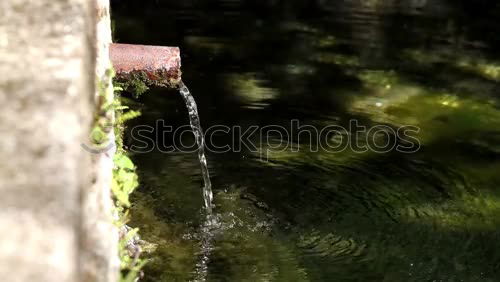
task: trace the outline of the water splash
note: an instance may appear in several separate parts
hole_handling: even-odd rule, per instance
[[[188,110],[191,128],[192,128],[198,148],[198,155],[200,163],[203,178],[204,182],[203,193],[204,204],[208,215],[212,215],[212,205],[213,195],[211,187],[211,183],[208,169],[207,162],[205,155],[205,144],[204,135],[201,126],[196,103],[194,99],[189,90],[183,82],[181,82],[179,90],[186,104]]]
[[[218,228],[216,220],[213,215],[207,214],[204,222],[201,227],[200,250],[197,255],[198,257],[198,261],[195,266],[194,279],[190,280],[193,282],[204,282],[207,280],[208,272],[208,264],[210,260],[210,256],[213,249],[214,249],[213,242],[216,230]]]

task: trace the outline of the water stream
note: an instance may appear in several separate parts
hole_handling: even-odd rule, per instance
[[[201,127],[197,106],[195,101],[189,90],[183,82],[181,81],[179,91],[185,101],[189,116],[190,123],[198,148],[198,156],[200,163],[204,184],[203,189],[203,193],[204,205],[208,215],[212,215],[212,205],[213,195],[211,185],[210,177],[207,164],[207,160],[205,154],[205,143],[203,131]]]
[[[200,120],[195,100],[186,85],[181,81],[179,91],[185,102],[188,111],[190,123],[198,148],[198,155],[204,184],[203,189],[203,193],[204,206],[206,210],[206,218],[201,227],[200,238],[200,250],[198,254],[199,258],[195,268],[195,278],[191,281],[196,282],[201,282],[206,281],[206,277],[208,273],[208,267],[209,257],[213,247],[212,241],[216,224],[215,218],[213,216],[212,211],[213,203],[212,205],[213,196],[205,151],[205,143],[203,131],[201,127]]]

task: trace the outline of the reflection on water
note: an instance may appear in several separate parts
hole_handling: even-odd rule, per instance
[[[189,82],[197,101],[204,128],[217,124],[243,126],[277,124],[288,128],[293,118],[312,126],[345,125],[353,118],[364,126],[385,125],[392,127],[410,125],[419,126],[420,151],[413,154],[342,151],[338,153],[301,151],[270,151],[265,161],[259,154],[267,149],[263,143],[259,153],[246,151],[209,154],[217,228],[211,231],[210,255],[206,267],[206,281],[497,281],[500,276],[500,195],[497,189],[500,184],[500,112],[498,94],[500,87],[500,63],[497,57],[500,5],[489,1],[347,1],[245,1],[241,0],[181,1],[147,1],[139,4],[115,0],[116,39],[124,42],[182,46],[183,54],[184,80]],[[141,187],[135,197],[132,225],[141,228],[142,238],[151,243],[146,249],[151,260],[146,268],[146,281],[187,281],[195,279],[204,237],[202,205],[199,188],[202,181],[196,154],[152,152],[133,156],[140,170]],[[136,123],[153,125],[157,119],[164,119],[175,127],[188,124],[180,97],[158,88],[142,99],[144,115]],[[230,144],[227,136],[220,135],[211,140],[219,145]],[[307,146],[306,139],[293,139],[295,147]],[[365,138],[349,132],[348,136],[362,142]],[[170,144],[172,136],[166,135],[160,140]],[[193,141],[191,136],[182,136],[185,142]],[[280,136],[270,140],[279,144]]]

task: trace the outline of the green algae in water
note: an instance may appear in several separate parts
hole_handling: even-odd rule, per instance
[[[473,22],[446,11],[461,9],[457,4],[438,1],[408,12],[410,3],[372,1],[367,4],[344,2],[329,6],[326,0],[307,2],[311,9],[284,1],[265,4],[278,8],[269,11],[259,5],[258,15],[237,14],[241,21],[227,26],[227,16],[205,17],[185,38],[185,54],[191,55],[185,69],[194,89],[201,89],[199,104],[206,124],[282,124],[285,119],[298,118],[305,124],[320,126],[335,124],[343,125],[352,117],[367,126],[382,124],[390,126],[413,125],[420,127],[421,151],[408,155],[391,152],[385,154],[359,153],[348,150],[339,153],[275,150],[263,144],[261,151],[210,155],[216,204],[214,212],[219,214],[223,231],[215,236],[214,247],[208,267],[207,281],[483,281],[494,282],[499,277],[498,232],[499,136],[497,84],[497,61],[486,55],[489,49],[476,49],[453,42],[471,43],[468,37],[488,39],[474,28],[487,20]],[[139,188],[134,214],[140,215],[133,223],[153,245],[148,256],[155,263],[146,265],[146,281],[187,281],[194,278],[204,217],[200,213],[199,188],[202,180],[196,172],[199,164],[194,155],[152,153],[145,156],[134,156],[144,185]],[[159,106],[152,101],[142,121],[168,117],[180,123],[185,121],[174,114],[179,108]],[[165,28],[163,10],[158,12],[162,33]],[[461,34],[451,34],[463,27]],[[316,3],[328,6],[322,10]],[[228,33],[213,34],[222,29]]]

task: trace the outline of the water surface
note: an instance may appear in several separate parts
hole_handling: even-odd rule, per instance
[[[203,279],[213,281],[497,281],[500,276],[500,192],[500,116],[499,99],[500,65],[497,60],[499,5],[483,0],[471,5],[460,1],[329,1],[252,1],[146,2],[142,7],[116,0],[114,4],[118,40],[122,42],[180,46],[183,53],[183,75],[197,101],[202,125],[205,129],[218,124],[241,127],[275,125],[289,128],[291,120],[318,127],[333,125],[347,126],[354,119],[364,126],[385,125],[395,128],[404,125],[419,126],[420,151],[410,154],[391,151],[383,154],[370,152],[358,153],[348,150],[336,153],[303,151],[271,151],[262,158],[267,146],[282,142],[278,134],[267,144],[259,143],[259,152],[241,151],[207,155],[214,196],[214,213],[218,219],[215,227],[206,230],[201,189],[203,180],[196,153],[162,153],[157,150],[132,156],[139,169],[141,185],[135,197],[132,225],[139,227],[144,240],[150,242],[145,281],[188,281],[196,279],[208,232],[210,236],[210,252]],[[174,92],[156,89],[141,99],[144,116],[130,124],[155,124],[159,118],[176,128],[189,124],[181,97]],[[294,147],[308,147],[310,139],[294,137]],[[220,145],[232,144],[227,136],[221,134],[212,140]],[[180,141],[168,134],[159,139],[167,145]],[[363,143],[366,136],[349,134],[350,139]],[[187,145],[195,139],[187,134],[180,137]],[[398,139],[391,135],[382,139]]]

